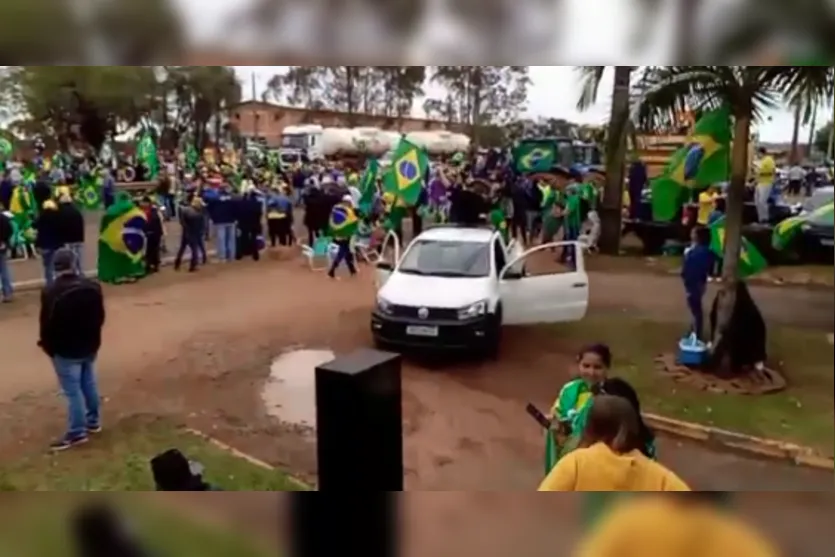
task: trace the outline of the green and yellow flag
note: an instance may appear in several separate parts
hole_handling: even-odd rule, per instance
[[[392,158],[392,163],[383,178],[385,190],[393,194],[409,207],[417,204],[423,187],[423,183],[429,164],[429,159],[425,150],[402,138]]]
[[[555,142],[545,141],[522,141],[515,148],[512,154],[515,166],[518,172],[528,173],[551,172],[557,161],[557,147]]]
[[[137,146],[136,159],[148,169],[148,174],[145,180],[155,180],[159,172],[159,163],[156,144],[150,132],[144,131]]]
[[[730,111],[726,106],[706,114],[697,122],[687,144],[676,152],[671,159],[664,173],[651,182],[653,219],[657,221],[669,221],[673,219],[689,195],[689,188],[704,187],[727,180],[730,174],[730,158],[731,130]]]
[[[379,173],[379,162],[375,159],[371,159],[368,164],[363,174],[358,188],[361,194],[358,205],[358,209],[362,214],[367,215],[371,213],[376,195],[376,185]]]
[[[115,203],[108,208],[101,220],[98,255],[98,279],[106,283],[117,283],[122,280],[144,276],[145,272],[144,258],[146,246],[145,228],[147,223],[145,213],[135,205],[127,194],[120,194]]]
[[[76,199],[81,208],[88,210],[95,210],[100,208],[102,204],[101,187],[99,179],[97,176],[90,174],[85,174],[80,180],[77,188]]]
[[[812,222],[831,226],[835,225],[835,202],[830,202],[807,214],[791,217],[782,221],[775,226],[772,237],[772,244],[775,249],[782,250],[789,246],[795,237],[801,230],[804,224]]]
[[[755,246],[748,241],[744,236],[741,240],[739,270],[740,278],[747,278],[761,272],[767,267],[767,263],[764,257]],[[714,223],[710,228],[711,236],[711,249],[717,257],[723,258],[725,249],[725,219],[723,218]]]

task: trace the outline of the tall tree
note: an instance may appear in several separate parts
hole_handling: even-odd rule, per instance
[[[423,88],[426,77],[426,66],[377,66],[372,69],[377,74],[382,93],[380,101],[381,114],[399,119],[410,114],[416,98],[423,94]]]
[[[723,274],[724,279],[719,305],[717,335],[722,335],[730,320],[735,303],[736,288],[738,282],[745,186],[749,168],[749,145],[752,123],[763,115],[764,111],[777,105],[782,101],[792,99],[802,92],[820,100],[831,98],[835,89],[835,70],[830,67],[751,66],[651,66],[644,73],[637,85],[637,98],[633,113],[647,124],[669,118],[669,114],[685,106],[701,109],[713,109],[723,105],[729,107],[733,117],[733,143],[731,155],[731,177],[727,201]]]
[[[95,3],[90,23],[92,27],[87,30],[87,37],[98,37],[101,41],[93,46],[102,50],[107,59],[112,63],[136,65],[145,64],[162,59],[180,58],[186,42],[184,23],[172,3],[167,0],[102,0]]]
[[[479,141],[479,132],[482,127],[493,124],[505,124],[516,119],[526,107],[528,88],[531,83],[528,66],[434,66],[431,81],[444,87],[455,104],[459,122],[466,124],[470,127],[473,143],[477,145]]]
[[[70,0],[4,0],[0,5],[0,51],[3,65],[19,65],[23,60],[43,65],[77,63],[84,62],[85,53],[82,26]]]
[[[278,102],[287,102],[292,106],[313,109],[319,109],[324,107],[323,96],[324,82],[326,77],[324,66],[290,66],[286,73],[274,75],[269,81],[267,88],[269,96]]]
[[[625,172],[627,139],[630,129],[630,83],[634,66],[615,66],[610,117],[608,130],[606,134],[606,179],[601,206],[601,233],[599,245],[601,252],[617,256],[620,250],[621,228],[621,212]],[[580,68],[583,80],[581,96],[578,100],[578,110],[586,110],[596,102],[606,66],[585,66]]]
[[[231,67],[225,66],[182,66],[173,69],[171,79],[176,85],[177,102],[183,118],[188,122],[188,129],[193,132],[195,144],[201,149],[207,144],[209,123],[214,119],[213,136],[219,141],[223,127],[223,117],[229,108],[240,102],[242,95],[241,85]]]

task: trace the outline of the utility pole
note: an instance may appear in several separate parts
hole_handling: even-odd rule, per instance
[[[251,79],[252,104],[253,108],[254,132],[254,136],[253,141],[258,142],[259,140],[259,125],[260,115],[257,108],[256,80],[256,76],[255,72],[252,72]]]

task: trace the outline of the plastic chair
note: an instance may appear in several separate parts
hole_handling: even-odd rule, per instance
[[[300,246],[303,254],[307,259],[311,270],[316,271],[327,270],[330,266],[338,250],[338,246],[335,245],[330,237],[321,236],[315,239],[313,246],[302,243]],[[325,266],[318,266],[317,263],[324,260]]]

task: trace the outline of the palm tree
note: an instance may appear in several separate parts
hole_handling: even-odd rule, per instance
[[[615,66],[610,119],[606,139],[606,178],[600,212],[601,222],[601,231],[599,246],[602,253],[616,255],[620,252],[621,227],[621,209],[623,196],[626,150],[626,142],[630,121],[630,83],[635,66]],[[598,96],[599,87],[607,66],[581,66],[580,70],[582,77],[582,91],[577,106],[582,111],[593,105]]]
[[[749,138],[752,124],[761,118],[766,110],[780,105],[781,101],[793,101],[801,94],[819,102],[832,96],[835,89],[835,70],[831,67],[800,66],[653,66],[648,68],[636,86],[637,98],[632,114],[638,121],[648,125],[668,118],[670,113],[688,105],[697,111],[714,109],[723,106],[729,107],[733,118],[733,145],[731,151],[731,178],[727,201],[723,278],[724,282],[720,300],[717,334],[721,335],[729,322],[734,305],[738,276],[745,188],[748,171]]]

